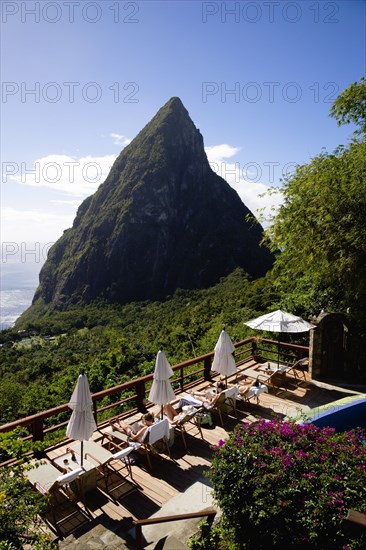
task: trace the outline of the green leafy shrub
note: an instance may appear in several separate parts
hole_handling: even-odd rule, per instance
[[[238,425],[226,442],[220,441],[214,453],[213,461],[208,475],[213,484],[215,497],[223,513],[222,524],[236,549],[263,549],[283,547],[325,549],[341,549],[366,548],[366,532],[345,519],[350,508],[366,513],[366,457],[365,432],[360,429],[338,434],[333,428],[318,428],[311,424],[302,425],[289,422],[260,420],[254,423]]]
[[[17,458],[18,460],[7,467],[0,468],[0,550],[17,550],[24,547],[25,543],[31,544],[35,550],[56,550],[57,547],[44,532],[44,525],[41,518],[47,508],[47,499],[38,492],[32,489],[24,474],[25,470],[30,468],[27,463],[29,451],[39,450],[39,447],[21,439],[22,434],[21,430],[0,434],[0,457],[5,458]]]
[[[210,525],[209,521],[205,519],[200,522],[198,526],[199,532],[191,538],[188,542],[188,547],[192,550],[230,550],[230,544],[223,535],[222,529],[219,524],[212,526]]]

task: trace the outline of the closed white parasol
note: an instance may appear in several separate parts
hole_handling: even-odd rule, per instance
[[[214,358],[212,363],[211,370],[218,372],[220,375],[225,377],[225,379],[236,372],[236,365],[235,360],[233,355],[235,348],[228,334],[225,329],[223,329],[215,346],[214,351]]]
[[[73,411],[66,430],[66,436],[72,439],[81,441],[81,467],[83,464],[83,441],[89,440],[93,433],[97,428],[95,420],[92,411],[92,399],[86,374],[81,374],[78,379],[77,384],[72,395],[68,406]]]
[[[163,350],[161,349],[158,353],[156,359],[153,381],[149,394],[149,400],[153,403],[161,406],[161,417],[163,417],[163,406],[171,401],[175,399],[175,394],[169,379],[174,374]]]

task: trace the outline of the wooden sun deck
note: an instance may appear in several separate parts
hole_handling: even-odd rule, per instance
[[[320,405],[334,401],[355,392],[335,387],[320,387],[311,383],[306,371],[303,378],[296,378],[291,375],[287,375],[280,387],[270,388],[269,393],[262,394],[258,405],[253,402],[241,402],[237,409],[238,419],[228,415],[224,416],[225,429],[220,426],[216,415],[214,415],[215,425],[210,428],[202,425],[204,440],[201,439],[195,426],[187,424],[187,451],[184,446],[180,434],[176,433],[174,443],[171,448],[171,459],[164,452],[152,456],[152,469],[148,467],[145,457],[141,454],[139,461],[132,465],[132,479],[137,489],[126,495],[124,487],[114,493],[113,500],[104,490],[104,479],[98,478],[97,488],[85,494],[86,503],[93,520],[82,528],[87,531],[96,525],[101,524],[119,534],[124,540],[127,548],[135,548],[128,535],[133,519],[147,519],[162,508],[170,499],[183,492],[201,478],[205,471],[209,468],[212,455],[212,446],[217,444],[220,439],[225,439],[239,421],[251,422],[261,418],[271,419],[276,416],[283,419],[288,415],[294,415]],[[67,441],[64,445],[47,450],[47,456],[51,460],[62,454],[67,447],[79,443]],[[252,360],[238,368],[238,384],[245,379],[245,371],[250,372],[257,366]],[[103,434],[108,425],[106,424],[93,434],[93,440],[102,443]],[[159,415],[159,407],[154,406],[148,409]],[[127,470],[121,466],[121,475],[126,476]],[[127,421],[132,422],[141,415],[130,417]],[[199,384],[196,389],[206,386],[208,382]],[[66,523],[64,536],[68,535]],[[206,508],[203,499],[202,509]],[[181,512],[177,508],[176,515]],[[177,400],[182,395],[177,394]]]

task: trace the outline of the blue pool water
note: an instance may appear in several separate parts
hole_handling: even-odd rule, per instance
[[[333,403],[325,408],[319,408],[308,412],[310,413],[314,413],[312,417],[309,416],[309,421],[319,427],[334,427],[338,432],[348,431],[354,428],[360,427],[366,429],[366,396],[356,396],[358,397],[342,399]]]

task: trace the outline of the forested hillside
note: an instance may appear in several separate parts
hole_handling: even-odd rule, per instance
[[[171,364],[212,351],[224,324],[233,341],[238,341],[253,333],[243,323],[264,310],[277,305],[270,277],[250,282],[242,270],[238,269],[211,289],[195,291],[178,291],[165,302],[152,302],[134,303],[124,306],[115,306],[96,304],[80,307],[75,306],[63,312],[55,312],[37,316],[37,320],[23,318],[17,328],[26,329],[31,336],[20,335],[15,331],[10,330],[1,332],[0,402],[0,422],[4,422],[69,401],[70,392],[80,371],[87,372],[92,392],[96,392],[153,371],[157,351],[163,346]]]

